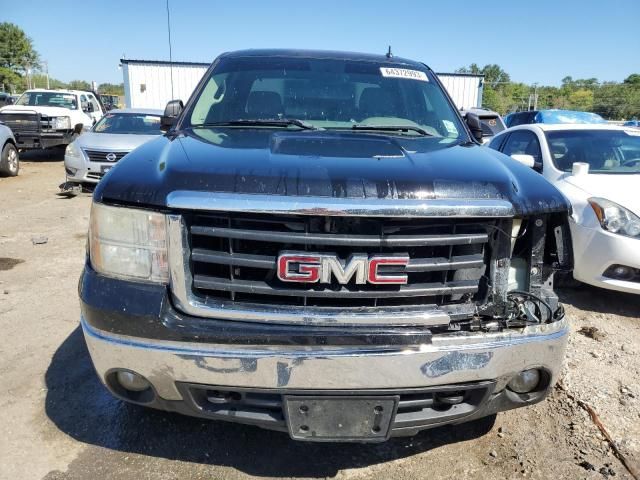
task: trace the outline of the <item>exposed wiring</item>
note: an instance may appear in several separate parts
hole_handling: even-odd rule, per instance
[[[543,317],[542,312],[539,305],[543,305],[548,312],[548,320],[557,318],[556,314],[561,316],[562,312],[560,308],[554,313],[550,305],[544,300],[537,295],[530,292],[519,290],[512,290],[507,293],[507,297],[515,306],[518,312],[517,318],[526,317],[528,323],[530,321],[532,316],[536,318],[538,323],[543,323]],[[519,302],[514,298],[516,296],[523,297],[528,299],[536,306],[536,310],[534,312],[530,312],[523,301]]]
[[[520,231],[515,237],[501,228],[497,226],[493,225],[491,225],[488,227],[492,229],[498,231],[507,237],[511,239],[519,239],[525,236],[527,232],[528,222],[528,220],[521,229],[521,233]]]

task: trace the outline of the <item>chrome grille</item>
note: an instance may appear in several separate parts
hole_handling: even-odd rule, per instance
[[[216,214],[191,214],[183,216],[191,254],[189,258],[193,294],[203,299],[242,303],[326,307],[364,307],[446,305],[468,302],[479,292],[481,278],[486,272],[489,234],[496,219],[424,218],[414,219],[306,216],[261,214],[220,213]],[[280,281],[276,274],[276,259],[279,253],[286,250],[331,253],[345,261],[351,254],[402,254],[411,257],[407,269],[408,281],[407,285],[356,285],[354,280],[346,284],[295,284]]]
[[[116,162],[120,160],[130,152],[126,151],[108,151],[88,149],[84,149],[84,151],[90,161],[94,162],[107,163],[112,163]],[[115,154],[115,160],[109,160],[105,157],[110,154]]]

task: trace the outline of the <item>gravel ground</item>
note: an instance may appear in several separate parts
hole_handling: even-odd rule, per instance
[[[67,199],[55,195],[64,175],[61,159],[34,153],[23,156],[22,169],[18,178],[0,178],[0,324],[3,334],[0,346],[0,453],[0,479],[51,479],[123,478],[129,479],[213,478],[217,479],[272,478],[406,479],[425,478],[632,478],[579,401],[591,406],[628,460],[640,464],[640,300],[636,297],[584,287],[560,291],[573,327],[562,384],[546,402],[468,425],[427,431],[411,439],[396,439],[380,445],[295,444],[284,434],[242,426],[206,421],[127,405],[111,397],[95,377],[78,324],[77,280],[82,268],[90,200],[88,195]],[[578,333],[584,327],[595,327],[586,334]]]

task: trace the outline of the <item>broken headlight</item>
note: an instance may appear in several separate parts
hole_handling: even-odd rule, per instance
[[[91,264],[95,271],[105,275],[119,278],[160,283],[167,283],[169,278],[167,254],[166,227],[166,216],[157,212],[128,208],[107,206],[93,202],[91,213],[89,236],[89,247]]]

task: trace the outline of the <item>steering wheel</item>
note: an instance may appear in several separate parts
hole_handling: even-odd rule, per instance
[[[638,164],[640,163],[640,157],[636,157],[636,158],[629,159],[621,163],[621,167],[622,165],[624,167],[633,165]]]

